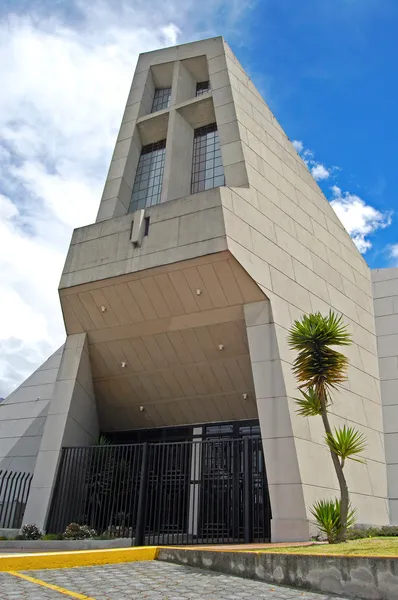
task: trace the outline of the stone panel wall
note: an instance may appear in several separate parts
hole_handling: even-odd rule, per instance
[[[226,179],[230,189],[224,188],[222,194],[228,248],[270,299],[277,367],[268,378],[254,376],[257,398],[269,400],[258,405],[262,430],[268,432],[265,437],[266,457],[280,465],[277,472],[267,466],[271,474],[270,483],[274,492],[273,539],[289,539],[292,524],[286,513],[278,515],[281,506],[277,501],[283,490],[288,490],[293,503],[299,508],[304,494],[305,513],[294,516],[302,524],[310,517],[309,508],[317,499],[335,496],[338,488],[330,457],[324,443],[322,423],[317,418],[305,419],[296,415],[294,405],[297,387],[291,371],[293,356],[286,343],[287,332],[294,320],[311,311],[326,313],[331,309],[342,315],[353,337],[354,344],[345,350],[350,362],[348,380],[342,391],[333,397],[332,425],[353,425],[366,435],[365,464],[349,461],[346,470],[353,504],[357,507],[359,522],[369,524],[388,524],[387,491],[383,428],[371,279],[369,268],[323,194],[268,107],[226,44],[226,54],[221,61],[228,74],[232,99],[230,103],[222,106],[224,112],[230,105],[230,116],[220,135],[223,158],[227,147],[228,162],[232,171],[241,172],[242,160],[247,173],[247,184],[244,177],[236,179],[236,186]],[[309,536],[308,523],[295,534],[303,539]],[[290,418],[292,434],[280,422]],[[224,140],[238,135],[239,139],[232,144]],[[275,413],[276,397],[281,405]],[[298,474],[292,465],[298,460]],[[214,105],[218,121],[219,108]]]
[[[0,470],[7,470],[21,472],[33,472],[39,450],[48,411],[48,406],[53,396],[55,383],[62,355],[63,346],[52,355],[26,380],[1,403],[0,408]]]
[[[380,269],[372,271],[372,275],[374,291],[374,303],[375,311],[382,399],[383,409],[387,471],[390,518],[392,524],[398,525],[398,268]]]

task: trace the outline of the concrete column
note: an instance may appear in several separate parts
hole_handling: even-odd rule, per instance
[[[41,529],[45,528],[62,447],[67,446],[83,446],[90,445],[96,442],[99,430],[87,340],[87,333],[68,336],[63,352],[52,399],[50,405],[34,472],[32,484],[24,517],[24,523],[34,523]]]
[[[196,97],[196,81],[192,75],[181,61],[176,61],[174,68],[172,100],[172,104],[178,104]]]
[[[270,301],[264,301],[245,305],[244,309],[252,368],[261,432],[270,495],[272,515],[271,528],[271,538],[273,542],[286,541],[307,541],[310,534],[298,461],[291,421],[287,391],[290,365],[286,365],[281,358],[275,324],[272,321]]]
[[[167,201],[191,195],[192,156],[193,150],[193,139],[194,131],[192,127],[177,110],[171,110],[170,112],[167,136],[166,152],[161,202]]]
[[[379,361],[384,428],[385,452],[387,471],[388,493],[390,521],[391,525],[398,525],[398,269],[394,268],[379,269],[372,272],[374,295],[374,303]]]

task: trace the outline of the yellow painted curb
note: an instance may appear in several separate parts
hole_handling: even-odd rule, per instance
[[[120,548],[80,551],[41,553],[19,554],[0,554],[0,571],[23,571],[45,569],[54,569],[122,563],[126,562],[155,560],[158,553],[158,547],[138,547],[136,548]]]

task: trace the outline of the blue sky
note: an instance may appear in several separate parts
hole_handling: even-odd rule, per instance
[[[8,394],[62,343],[65,335],[58,299],[57,287],[72,229],[94,221],[118,127],[139,52],[220,34],[224,36],[295,144],[372,268],[398,265],[397,212],[395,192],[398,176],[395,142],[398,136],[396,114],[398,82],[396,60],[397,50],[398,8],[396,0],[167,0],[89,0],[26,1],[4,0],[0,9],[0,236],[0,361],[0,396]]]
[[[398,64],[396,59],[398,51],[398,3],[393,0],[300,0],[276,0],[259,3],[249,17],[250,38],[248,44],[233,46],[290,138],[300,140],[314,152],[316,160],[329,167],[338,167],[328,179],[319,181],[327,197],[332,198],[330,187],[336,185],[343,190],[359,196],[367,203],[384,213],[397,210],[398,176],[396,142],[398,135]],[[364,255],[370,266],[374,268],[398,264],[391,256],[390,247],[398,242],[398,216],[393,214],[390,226],[378,230],[368,238],[373,245]]]

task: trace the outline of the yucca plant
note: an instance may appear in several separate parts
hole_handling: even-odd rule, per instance
[[[339,503],[340,523],[340,528],[336,536],[338,541],[345,541],[350,512],[349,503],[349,492],[343,469],[347,459],[358,460],[358,455],[363,452],[365,445],[365,440],[364,436],[351,427],[338,427],[332,432],[329,420],[328,410],[332,402],[331,392],[340,388],[346,380],[349,361],[347,357],[334,348],[341,346],[349,346],[352,342],[351,337],[342,318],[331,311],[325,317],[320,312],[303,316],[301,320],[296,320],[289,332],[288,339],[289,347],[298,352],[292,368],[299,385],[301,397],[296,399],[298,414],[308,417],[319,415],[322,419],[326,435],[325,440],[329,449],[339,484],[341,495]],[[315,504],[313,511],[317,508]]]
[[[341,508],[341,501],[337,499],[325,500],[321,500],[315,503],[311,509],[311,513],[315,520],[319,530],[325,534],[329,543],[334,543],[338,540],[342,527],[340,514]],[[355,509],[352,509],[350,505],[349,508],[347,518],[346,527],[349,528],[353,526],[355,522]]]

